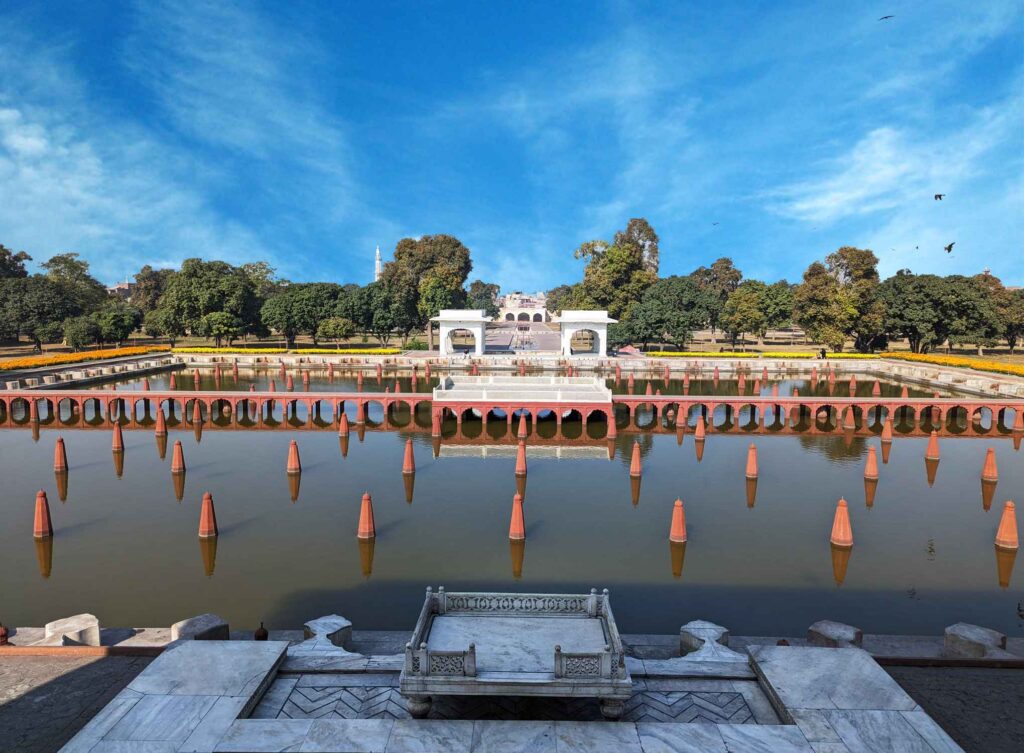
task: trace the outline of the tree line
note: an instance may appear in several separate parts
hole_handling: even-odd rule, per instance
[[[219,260],[186,259],[178,270],[143,267],[136,275],[129,302],[109,295],[105,287],[89,273],[89,264],[73,253],[58,254],[40,265],[43,272],[30,275],[25,267],[31,256],[0,246],[0,339],[11,340],[27,336],[38,350],[45,343],[63,342],[76,351],[95,343],[120,343],[140,328],[146,335],[174,342],[185,336],[212,338],[218,346],[243,338],[268,336],[275,331],[292,348],[298,335],[338,343],[359,333],[374,335],[385,346],[397,335],[405,345],[412,334],[421,332],[441,308],[479,307],[496,317],[498,286],[478,280],[464,285],[472,267],[469,250],[453,235],[435,235],[404,239],[396,245],[394,260],[385,266],[381,280],[363,286],[330,282],[296,283],[277,277],[273,268],[264,261],[235,266]]]
[[[427,347],[433,349],[431,318],[444,308],[483,308],[491,318],[498,316],[498,285],[478,280],[465,284],[473,267],[469,249],[455,236],[440,234],[400,240],[379,281],[364,285],[328,282],[294,283],[280,278],[266,261],[235,266],[219,260],[186,259],[178,270],[143,267],[137,274],[129,302],[112,296],[89,272],[89,264],[73,253],[60,253],[41,264],[41,273],[27,273],[28,254],[0,247],[0,339],[29,338],[35,346],[62,341],[74,349],[123,341],[135,331],[174,342],[185,336],[212,338],[217,344],[278,333],[291,348],[299,335],[337,344],[356,335],[371,335],[387,346],[396,336],[408,347],[410,338],[427,330]],[[1024,332],[1024,290],[1006,288],[991,274],[943,277],[902,270],[882,281],[877,270],[878,260],[873,251],[845,246],[808,266],[801,282],[747,280],[727,256],[685,275],[659,276],[659,238],[646,219],[636,217],[610,239],[584,242],[573,254],[585,263],[582,281],[548,290],[547,307],[556,314],[564,309],[605,309],[620,322],[609,329],[612,345],[667,343],[684,350],[697,330],[722,331],[735,344],[747,335],[762,339],[769,330],[799,325],[810,340],[839,351],[849,342],[863,353],[885,348],[891,339],[907,339],[913,352],[925,352],[945,344],[989,346],[1006,340],[1012,352]]]

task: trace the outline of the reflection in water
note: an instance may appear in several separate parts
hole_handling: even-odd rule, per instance
[[[368,579],[372,573],[375,542],[375,537],[364,538],[364,537],[357,538],[359,549],[360,562],[362,575]]]
[[[125,454],[123,450],[119,451],[115,450],[113,453],[113,462],[115,473],[118,478],[122,478],[124,469],[124,460]]]
[[[837,587],[842,586],[846,577],[847,569],[852,552],[852,546],[844,547],[830,544],[831,552],[833,576]]]
[[[868,508],[872,508],[874,504],[875,495],[878,484],[878,479],[870,479],[866,478],[864,481],[865,497],[865,503]]]
[[[60,501],[65,502],[67,498],[68,490],[69,474],[67,470],[55,471],[55,481]]]
[[[339,436],[339,443],[340,451],[342,458],[346,458],[348,454],[349,448],[349,436],[347,432],[346,434]]]
[[[167,434],[157,434],[155,437],[158,456],[161,460],[165,460],[167,445]]]
[[[989,511],[992,503],[997,482],[993,481],[982,480],[981,485],[981,492],[983,507],[984,511]]]
[[[415,479],[415,473],[403,473],[403,480],[405,495],[405,499],[408,504],[412,504],[413,498]]]
[[[704,439],[697,439],[694,444],[695,448],[695,453],[698,464],[702,461],[704,455],[705,441]]]
[[[287,475],[290,498],[293,503],[297,502],[299,495],[301,477],[301,473],[295,472],[289,472]]]
[[[932,459],[926,458],[925,461],[927,482],[929,487],[932,487],[935,483],[938,466],[940,461],[937,459]]]
[[[687,542],[669,541],[670,551],[671,566],[673,577],[677,579],[681,577],[684,563]]]
[[[213,577],[215,568],[218,536],[198,538],[199,545],[204,571],[207,577]]]
[[[186,471],[182,471],[180,472],[171,474],[172,481],[175,497],[180,503],[183,499],[185,487]]]
[[[520,580],[522,576],[523,567],[525,552],[525,538],[521,539],[509,539],[511,561],[512,565],[512,575],[515,580]]]
[[[630,476],[631,496],[632,504],[634,507],[638,506],[640,500],[641,480],[641,476]]]
[[[999,586],[1003,589],[1007,589],[1010,584],[1013,569],[1017,553],[1017,549],[1009,549],[995,545],[995,551]]]
[[[746,502],[748,508],[754,508],[756,501],[757,478],[746,478]]]
[[[46,580],[50,577],[52,569],[53,541],[53,536],[42,538],[38,538],[34,539],[36,553],[40,575]]]

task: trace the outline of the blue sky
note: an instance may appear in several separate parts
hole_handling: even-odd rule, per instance
[[[1020,1],[623,3],[278,2],[255,4],[148,2],[6,2],[0,6],[0,242],[42,260],[59,251],[79,251],[108,283],[147,264],[171,266],[192,255],[242,262],[266,258],[291,280],[369,281],[377,243],[387,257],[400,237],[445,232],[459,236],[473,252],[474,274],[508,289],[543,289],[579,279],[582,269],[571,253],[584,240],[609,237],[633,216],[646,216],[661,236],[661,274],[684,273],[727,254],[751,277],[798,280],[807,264],[844,244],[873,248],[884,276],[906,266],[918,272],[974,274],[987,265],[1008,284],[1024,284],[1024,5]]]

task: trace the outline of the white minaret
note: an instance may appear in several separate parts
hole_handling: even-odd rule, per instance
[[[382,262],[380,249],[378,244],[376,248],[374,282],[379,281],[381,277],[382,273]]]

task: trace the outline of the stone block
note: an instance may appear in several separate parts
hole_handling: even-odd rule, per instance
[[[706,620],[694,620],[680,626],[680,654],[685,655],[690,652],[699,650],[707,641],[719,643],[724,646],[728,646],[729,632],[726,628]]]
[[[9,390],[16,390],[20,389],[21,385],[20,380],[12,380],[6,382],[6,388]]]
[[[833,648],[860,647],[863,641],[863,634],[861,629],[846,624],[828,620],[822,620],[811,625],[808,629],[808,644],[813,646]]]
[[[351,621],[339,615],[328,615],[310,621],[304,624],[304,633],[306,640],[315,639],[327,640],[334,645],[348,650],[351,644],[352,634],[352,625]]]
[[[229,626],[227,622],[215,614],[206,613],[174,623],[171,627],[171,640],[229,640]]]
[[[944,654],[953,657],[983,658],[993,650],[1006,650],[1006,636],[994,630],[966,623],[957,623],[946,628],[944,632]]]
[[[91,614],[84,613],[55,621],[46,624],[44,630],[46,639],[56,636],[61,636],[65,645],[77,645],[100,646],[100,625],[97,617]]]

